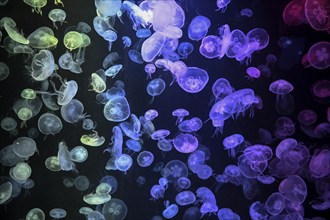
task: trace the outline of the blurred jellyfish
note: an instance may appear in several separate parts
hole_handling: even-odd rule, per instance
[[[154,32],[148,39],[144,41],[142,45],[141,52],[142,57],[145,62],[149,62],[153,61],[155,57],[159,54],[165,42],[166,38],[162,33],[158,32]]]
[[[60,208],[53,208],[52,211],[51,209],[49,213],[50,217],[51,217],[55,219],[59,219],[64,218],[66,217],[67,213],[64,209]]]
[[[253,11],[249,8],[243,8],[242,10],[241,8],[240,14],[241,16],[252,17],[253,15]]]
[[[260,77],[261,73],[259,69],[255,67],[248,67],[246,70],[247,75],[246,77],[251,80],[256,79]]]
[[[303,125],[307,126],[311,125],[315,123],[317,119],[317,113],[316,115],[315,111],[309,109],[305,109],[301,111],[300,111],[297,117],[299,123]]]
[[[127,36],[123,36],[122,39],[124,47],[124,49],[130,47],[132,43],[131,39]]]
[[[330,42],[320,41],[311,46],[307,54],[310,65],[317,69],[324,69],[329,67],[330,65]]]
[[[252,220],[265,219],[269,218],[268,217],[268,214],[264,204],[263,204],[258,201],[251,204],[249,209],[249,213]]]
[[[48,15],[49,19],[53,22],[53,26],[55,29],[59,29],[58,28],[56,24],[56,22],[60,22],[61,25],[66,22],[65,20],[66,16],[66,12],[64,10],[60,9],[52,9],[49,13]]]
[[[295,26],[300,25],[306,22],[305,9],[305,2],[307,1],[293,0],[287,4],[283,12],[283,17],[284,23],[288,25]]]
[[[78,100],[76,99],[72,99],[66,104],[61,106],[61,115],[64,121],[68,122],[69,123],[74,123],[78,122],[86,117],[87,117],[85,112],[84,114],[84,107],[82,103]]]
[[[295,125],[291,119],[287,117],[280,117],[276,120],[275,125],[275,130],[274,132],[275,136],[282,139],[292,135],[295,133]]]
[[[170,204],[172,205],[166,204],[166,208],[165,209],[162,213],[163,217],[167,219],[171,219],[172,218],[178,213],[179,209],[177,205],[175,204]]]
[[[305,1],[304,10],[306,18],[306,19],[313,29],[318,30],[320,31],[329,29],[330,25],[330,23],[328,20],[330,14],[330,10],[329,1],[325,0],[319,0],[315,1],[307,0]]]
[[[16,129],[17,125],[17,122],[11,117],[5,117],[1,119],[1,128],[6,131],[8,131],[8,132],[13,130]]]
[[[0,62],[0,81],[2,81],[6,79],[9,75],[9,67],[4,62]]]
[[[177,124],[178,124],[182,122],[184,118],[184,117],[189,115],[189,111],[185,110],[187,109],[182,109],[181,108],[174,110],[172,113],[173,116],[177,117],[176,125]]]
[[[180,87],[185,91],[189,93],[197,93],[201,91],[205,87],[208,82],[209,78],[208,73],[204,70],[197,67],[188,67],[186,72],[183,74],[177,76],[177,81]]]
[[[142,176],[138,176],[136,180],[136,181],[140,187],[141,186],[144,185],[146,182],[146,178]]]
[[[6,202],[11,198],[12,194],[12,186],[11,182],[5,182],[0,185],[0,191],[2,194],[1,198],[0,199],[0,204],[4,204]]]
[[[195,132],[199,130],[200,130],[203,125],[203,123],[200,118],[196,117],[193,117],[193,118],[186,120],[182,121],[178,126],[179,130],[183,132]]]
[[[87,149],[82,146],[77,146],[72,149],[71,149],[70,153],[70,157],[72,161],[76,162],[81,163],[87,160],[88,156],[88,152]]]
[[[60,166],[62,170],[67,171],[76,170],[75,165],[75,163],[71,161],[70,153],[66,144],[63,141],[58,144],[58,151],[57,155]]]
[[[273,193],[272,193],[268,198],[265,204],[266,210],[272,215],[276,215],[280,214],[283,210],[285,205],[285,199],[281,193],[277,192]]]
[[[177,182],[179,189],[188,189],[191,185],[191,181],[186,177],[180,177],[177,181]]]
[[[183,177],[187,177],[188,175],[188,171],[187,167],[182,161],[178,160],[170,160],[165,166],[165,168],[169,169],[170,172],[168,177],[167,178],[171,181],[176,181],[178,178]]]
[[[146,111],[144,115],[145,119],[151,121],[157,117],[158,117],[158,111],[154,109],[150,109]]]
[[[194,173],[197,173],[199,166],[203,165],[205,160],[205,154],[204,152],[200,150],[196,150],[189,155],[187,163],[188,164],[188,168]]]
[[[309,163],[309,168],[312,176],[316,178],[321,178],[328,175],[330,172],[330,165],[329,167],[330,161],[330,151],[327,149],[323,149],[321,150],[317,150],[312,157],[312,158]]]
[[[30,210],[26,215],[25,219],[28,220],[38,219],[43,220],[45,219],[45,215],[43,211],[39,208],[34,208]]]
[[[180,134],[174,138],[173,143],[173,144],[177,151],[181,152],[182,153],[190,153],[196,150],[198,146],[198,141],[196,137],[190,134],[186,134],[182,133]]]
[[[103,136],[99,136],[97,131],[94,131],[93,129],[92,133],[88,134],[81,135],[80,142],[88,146],[97,147],[103,145],[104,141],[105,143],[105,138]]]
[[[163,186],[159,185],[153,185],[150,190],[150,195],[151,195],[153,200],[158,200],[156,199],[162,198],[164,197],[165,189]]]
[[[255,28],[251,30],[246,34],[246,37],[249,43],[253,42],[258,43],[258,48],[257,46],[256,50],[260,50],[263,49],[268,46],[269,40],[269,36],[265,29],[259,28]]]
[[[126,172],[132,165],[133,162],[131,157],[129,155],[125,154],[121,154],[118,158],[115,159],[115,165],[118,170]]]
[[[233,92],[233,88],[231,87],[230,83],[227,79],[223,78],[219,78],[213,83],[212,88],[212,93],[214,96],[214,100],[217,101],[232,93]],[[211,102],[213,102],[212,99]]]
[[[150,78],[150,79],[153,77],[151,77],[154,72],[155,74],[156,68],[154,64],[147,64],[144,69],[147,74],[147,79]]]
[[[228,150],[228,155],[229,155],[234,158],[236,154],[235,148],[242,143],[243,143],[244,139],[244,137],[242,135],[238,134],[234,134],[227,137],[223,140],[223,144],[225,148],[225,150]]]
[[[196,40],[196,41],[200,40],[205,37],[211,24],[210,20],[207,17],[198,15],[200,16],[198,16],[194,17],[191,21],[188,28],[188,37],[192,40]]]
[[[139,64],[143,64],[144,60],[140,52],[139,52],[135,50],[132,49],[128,51],[128,55],[131,61],[132,61]]]
[[[213,172],[212,168],[209,165],[203,164],[199,166],[198,165],[197,172],[198,173],[196,173],[199,178],[204,180],[207,179],[212,176]]]
[[[220,9],[221,13],[224,13],[225,12],[227,7],[231,2],[231,0],[217,0],[216,4],[218,8],[216,11],[219,11]]]
[[[35,152],[38,152],[37,145],[36,147],[36,143],[33,139],[26,137],[19,137],[13,142],[12,149],[13,151],[16,155],[25,159],[27,159],[33,155],[34,155]]]
[[[179,193],[178,193],[175,198],[176,203],[181,206],[184,206],[192,204],[196,201],[196,197],[193,192],[189,191],[183,191]]]
[[[122,4],[121,0],[95,0],[95,5],[99,13],[105,18],[113,16],[115,16],[120,9]]]
[[[96,128],[97,124],[97,123],[93,121],[94,120],[88,118],[84,118],[83,121],[82,128],[85,130],[91,130]]]
[[[192,44],[189,42],[181,42],[178,47],[177,50],[180,56],[183,56],[181,57],[185,59],[189,56],[188,55],[192,53],[194,48]]]
[[[150,29],[146,28],[141,28],[143,29],[138,29],[136,32],[136,36],[139,38],[149,38],[147,37],[151,36],[151,32]]]
[[[112,52],[110,53],[104,58],[102,66],[106,69],[113,65],[114,65],[114,64],[120,57],[118,53],[116,52]]]
[[[282,181],[279,186],[279,192],[283,195],[285,199],[289,200],[291,202],[298,204],[302,204],[304,201],[307,195],[307,187],[305,182],[301,177],[296,175],[292,175],[283,180]]]
[[[110,66],[105,72],[105,74],[106,76],[114,78],[119,72],[122,69],[123,65],[121,64],[117,64]]]

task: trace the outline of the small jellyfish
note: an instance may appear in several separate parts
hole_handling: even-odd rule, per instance
[[[165,189],[163,186],[159,185],[153,185],[150,190],[150,195],[151,195],[153,200],[156,200],[164,197]]]
[[[144,60],[140,52],[139,52],[135,50],[132,49],[128,51],[128,55],[131,61],[132,61],[139,64],[143,64],[144,62]]]
[[[188,111],[185,109],[180,108],[175,110],[172,113],[173,116],[176,117],[177,117],[176,124],[178,124],[182,122],[184,118],[184,117],[189,115],[189,111]]]
[[[186,165],[182,161],[178,160],[171,160],[165,165],[165,169],[169,169],[169,175],[167,176],[168,180],[172,181],[176,181],[178,178],[183,177],[187,177],[188,175],[188,169]]]
[[[105,141],[105,138],[103,136],[99,136],[97,131],[91,131],[93,132],[89,134],[85,134],[81,136],[80,141],[82,143],[88,146],[97,147],[103,145]]]
[[[170,133],[170,131],[165,129],[160,129],[156,131],[154,131],[151,135],[151,139],[156,140],[162,140],[166,138]]]
[[[305,109],[301,111],[298,114],[297,118],[298,122],[302,125],[309,126],[315,123],[317,119],[317,115],[315,111],[309,109]]]
[[[45,113],[39,117],[38,122],[38,128],[40,132],[47,135],[49,134],[54,135],[60,132],[61,131],[63,126],[61,121],[59,117],[51,113]]]
[[[260,77],[261,73],[259,69],[255,67],[248,67],[246,70],[247,75],[246,77],[251,80],[256,79]]]
[[[22,162],[18,163],[15,166],[11,168],[10,172],[9,172],[11,177],[16,181],[21,184],[25,183],[30,176],[31,176],[32,170],[30,166],[26,163]]]
[[[88,153],[87,149],[82,146],[77,146],[72,149],[71,149],[70,153],[70,157],[72,161],[80,163],[84,162],[88,157]]]
[[[186,177],[180,177],[177,181],[178,187],[181,189],[188,189],[191,185],[191,181]]]
[[[9,132],[15,129],[16,129],[17,125],[17,122],[11,117],[5,117],[1,119],[1,128],[4,130]]]
[[[106,119],[110,121],[119,122],[124,121],[129,117],[130,113],[130,107],[128,102],[126,98],[121,96],[116,96],[110,100],[105,104],[103,112]]]
[[[71,160],[67,145],[63,141],[58,144],[58,151],[57,156],[60,166],[62,170],[67,171],[76,170],[75,167],[75,163]]]
[[[188,55],[192,53],[194,49],[194,46],[189,42],[181,42],[178,47],[177,50],[180,56],[182,56],[183,59],[187,59]]]
[[[104,58],[102,66],[106,69],[113,65],[114,65],[114,64],[120,57],[118,53],[116,52],[112,52],[110,53]]]
[[[205,87],[209,80],[209,78],[208,73],[204,70],[197,67],[188,67],[186,72],[183,74],[177,76],[177,81],[180,87],[185,91],[189,93],[197,93],[201,91]]]
[[[282,139],[292,135],[295,133],[295,125],[291,119],[283,116],[278,118],[275,123],[275,130],[274,132],[275,136]]]
[[[66,217],[67,213],[64,209],[60,208],[53,208],[52,211],[51,209],[49,213],[50,217],[51,217],[55,219],[59,219],[64,218]]]
[[[91,130],[96,128],[97,124],[97,123],[93,121],[94,120],[88,118],[84,118],[83,121],[82,128],[85,130]]]
[[[100,205],[105,203],[111,200],[111,195],[107,194],[89,193],[83,197],[83,201],[90,205]],[[99,216],[98,218],[88,217],[91,219],[99,219]],[[99,214],[98,215],[102,216],[101,213],[97,212],[95,212]],[[89,216],[91,214],[90,212]]]
[[[123,66],[122,64],[116,64],[111,66],[105,71],[105,75],[109,77],[114,78],[119,72],[121,70]]]
[[[251,219],[266,219],[268,218],[268,214],[264,204],[263,204],[258,201],[256,202],[255,202],[250,205],[249,212]]]
[[[133,162],[131,157],[129,155],[125,154],[121,154],[118,158],[115,159],[115,165],[118,170],[125,172],[131,167]]]
[[[328,19],[330,15],[330,10],[329,1],[325,0],[319,0],[315,1],[307,0],[305,1],[304,10],[304,14],[306,17],[306,19],[313,29],[321,31],[324,30],[328,30],[330,26],[329,20]]]
[[[142,151],[142,153],[141,151],[137,157],[137,162],[140,167],[149,167],[152,163],[154,160],[154,155],[149,151]]]
[[[304,202],[307,195],[307,187],[305,182],[300,176],[296,175],[292,175],[283,180],[282,181],[279,185],[279,191],[284,197],[286,199],[296,204],[301,204]]]
[[[116,198],[112,198],[112,199],[104,204],[102,209],[102,213],[105,219],[122,220],[126,218],[128,208],[127,207],[125,203],[121,200]]]
[[[144,115],[145,119],[151,121],[157,117],[158,117],[158,111],[154,109],[150,109],[146,111]]]
[[[105,18],[115,16],[120,9],[122,5],[122,4],[121,0],[95,0],[95,5],[99,13]]]
[[[277,42],[278,46],[283,49],[287,48],[293,43],[291,39],[290,38],[286,36],[282,36],[282,38],[281,36]]]
[[[30,210],[27,214],[25,218],[27,220],[35,220],[33,219],[43,220],[45,219],[45,215],[43,211],[39,208],[34,208]]]
[[[309,168],[312,176],[316,178],[321,178],[327,176],[330,172],[330,165],[329,167],[330,161],[330,151],[327,149],[323,149],[321,150],[315,151],[313,156],[309,163]]]
[[[76,94],[78,90],[78,84],[73,80],[67,81],[65,80],[62,84],[59,90],[57,90],[53,81],[50,82],[52,85],[54,89],[57,94],[57,103],[60,105],[65,105],[69,103],[73,98]]]
[[[212,88],[212,93],[214,96],[215,101],[217,101],[232,93],[234,89],[232,88],[230,83],[227,79],[223,78],[219,78],[213,83]]]
[[[144,28],[140,29],[139,28],[136,32],[136,37],[139,38],[149,38],[147,37],[151,36],[152,33],[151,33],[150,29]]]
[[[77,176],[74,180],[74,185],[76,189],[80,191],[84,191],[88,189],[90,185],[90,181],[89,180],[86,176],[82,175]]]
[[[57,29],[58,29],[57,24],[56,26],[56,22],[60,22],[61,25],[66,22],[65,20],[66,16],[66,12],[64,10],[60,9],[53,9],[49,12],[48,16],[49,18],[53,23],[53,27]]]
[[[197,176],[201,179],[205,180],[212,176],[213,172],[212,168],[209,165],[203,164],[199,166],[198,165],[197,172]]]
[[[235,150],[236,147],[242,143],[243,143],[244,139],[244,137],[242,135],[238,134],[234,134],[227,137],[223,140],[223,144],[226,150],[228,150],[228,154],[232,157],[234,158],[236,154],[237,150]]]
[[[103,79],[100,75],[96,73],[92,73],[91,76],[91,84],[90,84],[92,88],[91,87],[90,91],[95,91],[97,93],[101,93],[105,91],[106,89],[106,80]]]
[[[272,215],[276,215],[280,214],[283,210],[285,206],[285,199],[281,193],[277,192],[273,193],[272,193],[268,198],[265,204],[266,210]]]
[[[175,198],[176,203],[181,206],[186,206],[192,204],[196,201],[196,197],[193,192],[189,191],[183,191],[179,193],[178,193]]]
[[[150,79],[153,77],[151,77],[154,72],[155,74],[156,69],[155,65],[150,63],[146,65],[144,69],[147,74],[147,79],[150,78]]]
[[[188,28],[188,37],[192,40],[198,41],[205,37],[211,24],[210,20],[207,17],[198,15],[200,16],[198,16],[194,17],[191,21]]]
[[[156,78],[156,79],[151,80],[148,84],[146,89],[148,94],[151,96],[152,96],[152,98],[150,102],[151,104],[153,101],[155,96],[159,96],[165,89],[166,85],[164,80],[160,78]]]
[[[1,184],[0,187],[1,196],[0,201],[0,205],[4,204],[6,202],[11,198],[12,194],[12,187],[13,189],[11,182],[5,182]]]
[[[243,8],[242,10],[241,8],[240,14],[241,16],[252,17],[253,15],[253,11],[249,8]]]
[[[60,112],[63,119],[65,121],[69,123],[75,123],[80,121],[87,117],[84,112],[84,107],[82,103],[77,99],[71,99],[67,104],[63,105],[62,106]]]
[[[54,172],[62,170],[61,169],[61,167],[58,160],[57,156],[52,156],[48,157],[45,161],[45,164],[46,168]]]
[[[2,81],[6,79],[9,75],[9,67],[4,62],[0,62],[0,81]]]
[[[226,11],[227,7],[231,2],[231,0],[217,0],[216,4],[218,8],[216,11],[219,11],[220,9],[221,13],[224,13]]]
[[[124,49],[130,47],[132,43],[131,39],[127,36],[123,36],[122,38],[123,46],[124,44]]]
[[[173,144],[177,151],[181,152],[182,153],[190,153],[196,150],[198,146],[198,141],[196,137],[190,134],[186,134],[182,133],[180,134],[174,138],[173,143]]]
[[[213,35],[208,35],[203,38],[202,41],[201,45],[199,49],[200,54],[209,59],[219,57],[221,50],[221,41],[220,37]]]
[[[252,43],[253,42],[258,44],[258,46],[256,49],[256,50],[260,50],[263,49],[268,46],[269,40],[269,36],[267,32],[267,31],[262,28],[255,28],[251,30],[246,34],[247,41],[250,43]]]
[[[183,132],[195,132],[201,129],[203,125],[203,123],[200,118],[197,117],[193,117],[193,118],[186,120],[182,121],[178,126],[179,130]]]
[[[172,218],[178,213],[179,209],[177,205],[175,204],[171,204],[170,206],[168,203],[166,208],[162,213],[163,217],[167,219],[171,219]]]
[[[38,152],[37,145],[36,147],[36,143],[33,139],[26,137],[18,137],[13,143],[12,147],[13,151],[17,156],[27,159],[32,156],[33,156],[35,152]]]

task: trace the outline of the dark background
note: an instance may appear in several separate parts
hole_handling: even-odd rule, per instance
[[[170,138],[174,138],[179,132],[175,125],[176,120],[170,113],[177,108],[186,108],[192,117],[200,117],[203,121],[207,121],[210,108],[208,104],[212,96],[211,88],[214,81],[219,77],[227,78],[235,89],[250,88],[254,89],[256,94],[262,97],[265,107],[261,110],[255,110],[254,118],[240,117],[235,120],[230,119],[225,122],[224,134],[211,138],[214,131],[210,121],[204,124],[203,128],[197,133],[200,142],[211,150],[211,159],[206,163],[211,165],[215,174],[222,173],[227,164],[235,164],[237,160],[228,158],[227,152],[223,150],[222,142],[223,138],[233,133],[240,133],[253,144],[258,137],[257,130],[262,127],[272,131],[275,120],[279,117],[274,108],[275,95],[268,91],[269,84],[274,80],[283,78],[292,83],[295,88],[292,94],[295,100],[295,111],[289,116],[296,124],[296,132],[293,137],[309,146],[319,146],[330,141],[327,139],[318,140],[309,138],[299,130],[296,116],[299,111],[308,108],[318,112],[318,122],[325,122],[327,105],[316,102],[311,95],[310,87],[316,80],[329,78],[327,70],[304,69],[300,63],[301,58],[315,42],[328,39],[328,35],[314,30],[306,24],[294,28],[283,24],[282,13],[288,1],[269,0],[265,1],[259,0],[243,1],[233,0],[224,14],[216,10],[215,0],[182,0],[178,2],[186,12],[186,21],[183,29],[184,37],[179,40],[192,42],[195,47],[194,51],[184,62],[189,66],[196,66],[206,70],[209,74],[210,80],[202,92],[195,94],[187,94],[175,83],[169,87],[172,78],[170,73],[158,70],[153,77],[160,77],[166,81],[168,88],[149,106],[150,97],[145,90],[147,83],[144,66],[131,62],[127,55],[128,49],[124,49],[120,38],[124,35],[131,36],[133,43],[138,41],[132,28],[132,23],[124,13],[123,17],[124,25],[117,18],[115,28],[118,32],[118,40],[114,43],[112,51],[117,51],[122,58],[117,62],[124,65],[123,70],[113,79],[107,79],[109,89],[115,80],[119,79],[125,81],[125,89],[132,113],[138,116],[143,115],[146,110],[153,108],[159,112],[159,117],[154,120],[156,129],[167,129],[171,131]],[[69,124],[63,121],[63,130],[55,136],[48,136],[45,141],[41,134],[36,140],[40,155],[36,154],[27,161],[33,170],[31,177],[37,185],[27,193],[23,191],[19,197],[0,207],[1,220],[23,219],[29,210],[36,207],[41,208],[47,216],[51,209],[57,207],[65,209],[69,215],[65,219],[85,219],[78,212],[79,208],[87,205],[81,200],[84,195],[94,190],[103,175],[114,175],[118,181],[118,191],[111,196],[124,200],[128,208],[126,219],[149,219],[155,215],[161,215],[164,208],[163,200],[151,201],[149,191],[152,185],[156,184],[161,174],[152,172],[153,165],[160,161],[166,163],[174,158],[186,162],[188,155],[179,154],[175,149],[163,156],[159,151],[155,141],[144,139],[143,149],[151,151],[155,154],[155,161],[149,168],[140,168],[135,161],[137,154],[133,155],[134,164],[126,174],[116,171],[107,172],[104,168],[109,155],[101,153],[110,141],[112,127],[117,124],[105,120],[103,113],[103,105],[96,104],[95,97],[96,93],[89,91],[90,74],[101,68],[104,57],[109,53],[107,43],[92,30],[89,34],[92,43],[86,50],[86,61],[82,65],[83,73],[79,75],[61,69],[57,72],[64,78],[76,80],[80,88],[75,98],[83,102],[85,110],[98,125],[96,129],[100,135],[106,138],[106,144],[97,148],[87,147],[89,155],[88,161],[76,165],[80,175],[86,175],[91,183],[90,188],[83,193],[73,188],[66,188],[62,182],[65,177],[74,177],[78,174],[71,172],[52,172],[46,169],[44,162],[47,157],[57,154],[58,142],[65,140],[70,149],[80,144],[79,140],[82,134],[89,133],[81,129],[81,123]],[[187,38],[187,28],[192,18],[197,15],[207,16],[212,22],[208,34],[216,34],[219,27],[227,23],[232,29],[240,29],[245,33],[257,26],[266,29],[270,37],[269,47],[252,55],[251,67],[266,63],[266,55],[271,53],[277,56],[286,55],[292,65],[285,68],[276,65],[271,68],[273,75],[269,78],[262,78],[252,81],[248,80],[245,76],[246,65],[225,57],[221,59],[207,59],[198,53],[199,42],[193,42]],[[38,88],[38,84],[33,81],[26,69],[21,55],[9,56],[4,48],[0,48],[0,59],[10,67],[10,76],[0,83],[0,117],[11,116],[18,120],[11,108],[13,104],[20,96],[20,92],[27,87]],[[31,12],[31,8],[22,1],[12,0],[4,7],[0,7],[0,17],[8,16],[14,19],[18,27],[27,36],[40,26],[52,27],[52,23],[47,16],[49,11],[54,8],[60,8],[51,1],[42,10],[43,16]],[[261,192],[252,201],[245,199],[241,187],[226,183],[215,194],[219,208],[228,207],[245,219],[249,218],[248,210],[251,203],[258,201],[265,202],[269,195],[277,190],[279,179],[268,187],[259,183]],[[62,43],[65,29],[82,21],[92,26],[93,19],[96,15],[94,1],[63,0],[67,16],[66,23],[58,26],[58,30],[52,29],[59,40],[57,48],[52,51],[56,61],[66,50]],[[325,212],[317,212],[311,209],[308,203],[317,196],[314,190],[314,185],[310,183],[308,196],[304,204],[306,217],[325,216]],[[195,192],[199,186],[213,187],[216,182],[214,178],[202,181],[194,173],[188,176],[192,182],[191,191]],[[303,43],[294,48],[288,48],[284,53],[277,43],[280,36],[286,36]],[[1,130],[0,148],[10,144],[17,138]],[[27,136],[27,128],[36,127],[39,115],[27,122],[27,127],[20,129],[19,136]],[[240,10],[247,7],[254,11],[253,18],[239,18]],[[171,185],[165,194],[165,199],[173,203],[177,192]],[[136,182],[136,178],[141,175],[146,178],[146,184],[140,187]],[[181,207],[176,219],[180,219],[188,207]],[[2,167],[2,176],[8,175],[9,167]],[[279,141],[275,141],[271,146],[274,150]],[[213,219],[216,217],[212,215],[204,219]],[[46,106],[40,112],[47,112]],[[3,29],[3,38],[7,35]]]

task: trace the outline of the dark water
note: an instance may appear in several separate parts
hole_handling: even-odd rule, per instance
[[[238,160],[229,158],[222,145],[223,138],[234,133],[240,133],[253,144],[258,137],[257,130],[261,127],[272,131],[276,120],[279,116],[274,107],[275,95],[268,91],[269,84],[275,80],[283,78],[292,83],[295,88],[292,93],[295,101],[295,111],[288,116],[296,123],[296,132],[292,137],[305,143],[306,146],[320,146],[329,142],[329,138],[319,139],[311,139],[299,130],[296,117],[298,112],[306,108],[312,109],[318,114],[320,122],[326,120],[326,110],[329,104],[320,104],[313,99],[309,88],[316,80],[329,79],[328,70],[304,69],[300,63],[302,55],[317,41],[329,39],[329,35],[314,30],[306,24],[295,27],[286,26],[282,19],[282,13],[288,1],[270,0],[266,1],[258,0],[245,1],[233,0],[223,15],[218,11],[214,0],[181,0],[180,4],[186,13],[186,21],[183,30],[184,36],[180,41],[190,41],[195,46],[195,50],[184,62],[189,66],[197,66],[207,71],[211,80],[200,93],[192,94],[185,92],[175,83],[169,87],[172,78],[170,73],[158,69],[154,76],[165,80],[168,88],[149,106],[150,97],[146,92],[147,81],[144,66],[131,62],[128,57],[126,48],[124,51],[120,38],[114,43],[112,51],[117,51],[122,58],[117,62],[124,64],[123,70],[113,79],[107,79],[109,89],[115,80],[124,80],[126,96],[131,108],[131,112],[138,116],[143,115],[146,110],[153,108],[159,112],[159,117],[154,120],[156,129],[167,129],[171,131],[170,138],[174,138],[179,132],[175,125],[175,119],[170,113],[177,108],[186,108],[192,117],[200,117],[203,121],[207,120],[211,106],[208,105],[212,95],[211,88],[214,81],[221,77],[228,79],[235,89],[252,88],[263,100],[264,106],[262,110],[256,110],[253,118],[241,116],[234,120],[230,119],[226,121],[223,134],[212,137],[214,130],[210,121],[205,123],[201,130],[197,132],[200,143],[208,147],[211,153],[211,157],[207,164],[211,166],[215,174],[222,173],[227,164],[236,164]],[[156,184],[161,175],[152,171],[152,167],[140,168],[135,161],[137,154],[133,155],[134,164],[126,174],[118,171],[106,171],[104,167],[110,155],[101,153],[111,140],[112,128],[117,124],[105,120],[103,113],[103,105],[96,104],[94,92],[88,91],[90,82],[90,74],[101,68],[103,59],[109,52],[107,43],[92,30],[89,34],[92,43],[86,50],[85,63],[82,64],[83,74],[77,75],[65,70],[59,70],[58,73],[64,78],[76,80],[80,88],[75,98],[83,102],[85,110],[98,125],[96,129],[100,135],[106,138],[105,144],[98,148],[88,147],[89,157],[85,163],[77,164],[78,174],[88,176],[91,184],[90,188],[84,192],[65,187],[62,182],[65,177],[77,177],[75,172],[52,172],[46,169],[44,162],[47,157],[57,154],[59,141],[65,141],[70,148],[79,145],[81,135],[87,133],[81,127],[81,123],[73,124],[63,123],[63,130],[55,136],[48,136],[45,140],[41,134],[36,140],[40,155],[35,155],[27,161],[33,170],[31,177],[35,182],[35,187],[27,192],[22,191],[21,195],[1,207],[1,218],[6,220],[23,219],[29,210],[36,207],[42,208],[49,220],[48,212],[53,208],[60,207],[68,212],[66,219],[85,219],[78,213],[79,208],[86,205],[81,198],[86,194],[93,191],[104,175],[114,175],[118,181],[118,191],[112,196],[123,200],[128,208],[126,219],[149,219],[155,215],[162,215],[164,199],[151,201],[149,191],[152,185]],[[208,17],[212,24],[207,34],[215,34],[220,25],[227,24],[233,29],[240,29],[245,33],[256,27],[265,28],[270,36],[270,42],[268,47],[252,55],[251,67],[266,63],[266,55],[270,53],[275,54],[280,59],[282,67],[275,65],[271,68],[273,75],[269,78],[264,77],[253,81],[248,80],[245,76],[246,65],[225,57],[221,59],[207,59],[198,53],[199,42],[192,42],[188,39],[187,32],[189,23],[195,15],[203,15]],[[0,59],[10,67],[10,76],[0,83],[0,117],[11,116],[18,120],[11,108],[13,104],[20,96],[20,92],[25,88],[38,88],[38,84],[34,82],[25,68],[24,57],[20,55],[10,56],[0,47]],[[215,194],[219,208],[229,207],[244,219],[249,219],[249,205],[258,200],[264,203],[270,194],[276,191],[281,178],[270,186],[259,184],[260,192],[253,200],[246,200],[241,187],[225,183]],[[31,8],[22,1],[12,0],[4,7],[0,7],[0,17],[7,16],[13,18],[24,34],[28,35],[41,26],[53,27],[47,16],[50,10],[56,7],[51,0],[43,10],[43,16],[31,12]],[[59,43],[53,53],[56,61],[66,50],[62,42],[66,28],[83,21],[91,25],[96,13],[93,1],[63,0],[67,16],[66,23],[59,25],[59,29],[54,31]],[[154,164],[160,161],[167,162],[174,159],[185,161],[189,157],[174,150],[163,155],[158,149],[155,141],[144,139],[143,149],[153,152],[155,156]],[[308,182],[308,195],[304,203],[305,217],[326,216],[326,212],[313,210],[308,203],[317,196],[313,183]],[[124,25],[117,21],[115,27],[119,37],[126,35],[131,37],[134,43],[138,41],[127,16],[123,15]],[[217,182],[212,177],[207,180],[201,180],[194,174],[189,174],[192,185],[190,190],[194,192],[201,186],[212,187]],[[280,36],[287,36],[294,39],[295,46],[284,51],[276,44]],[[18,138],[0,130],[0,148],[7,146]],[[19,130],[19,136],[26,136],[28,128],[37,126],[38,115],[27,122],[27,126]],[[238,18],[240,9],[250,7],[254,13],[252,18]],[[173,203],[177,192],[172,185],[165,193],[165,199]],[[144,176],[147,183],[140,187],[136,182],[137,176]],[[179,207],[179,212],[173,219],[180,219],[187,207]],[[8,175],[10,167],[2,167],[1,176]],[[204,219],[216,219],[216,215],[204,216]],[[273,150],[281,140],[277,140],[271,146]],[[41,113],[47,112],[46,107],[42,107]]]

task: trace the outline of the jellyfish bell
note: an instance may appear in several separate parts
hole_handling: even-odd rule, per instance
[[[53,73],[55,69],[55,64],[53,54],[48,50],[40,50],[39,53],[35,54],[32,61],[31,68],[31,75],[34,80],[38,81],[42,81],[49,78]]]
[[[295,26],[300,25],[306,22],[305,7],[306,0],[301,1],[299,0],[293,0],[287,4],[283,12],[283,17],[284,23],[291,26]]]
[[[208,82],[209,78],[208,73],[204,70],[197,67],[188,67],[186,72],[185,73],[180,75],[177,77],[177,81],[180,87],[185,91],[189,93],[197,93],[201,91],[205,87]]]
[[[309,0],[305,0],[304,3],[304,14],[306,17],[306,19],[313,29],[320,31],[327,30],[330,28],[330,23],[329,19],[330,11],[329,1],[327,0],[319,0],[315,1]]]
[[[320,41],[311,46],[307,54],[308,60],[311,66],[317,69],[325,69],[329,67],[330,65],[330,42]]]

